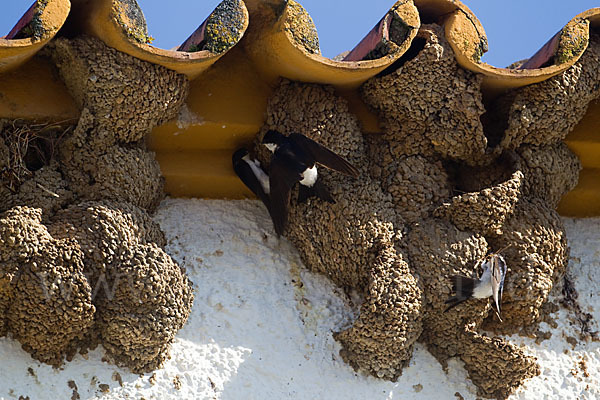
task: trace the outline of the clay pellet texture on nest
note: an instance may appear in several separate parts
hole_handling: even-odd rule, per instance
[[[427,156],[435,154],[472,163],[484,154],[487,146],[487,141],[479,118],[484,112],[480,89],[481,77],[459,67],[450,46],[444,37],[442,29],[436,25],[423,25],[413,43],[413,47],[423,40],[424,46],[413,59],[408,60],[395,70],[385,72],[383,76],[375,77],[366,82],[361,89],[364,101],[378,111],[382,124],[385,137],[389,139],[394,153],[398,156],[419,154]]]
[[[146,149],[143,139],[152,128],[176,116],[187,95],[188,78],[165,68],[139,60],[110,48],[97,39],[84,36],[72,39],[57,39],[43,51],[54,61],[71,94],[82,109],[76,124],[60,131],[33,124],[0,123],[1,193],[7,192],[0,202],[0,234],[4,239],[0,247],[0,288],[0,335],[11,335],[36,359],[58,367],[75,354],[103,344],[107,359],[136,373],[148,372],[160,367],[168,357],[171,343],[188,318],[193,300],[192,285],[185,272],[164,250],[166,244],[163,233],[150,216],[164,196],[162,175],[154,154]]]
[[[411,53],[392,68],[366,82],[360,89],[364,100],[378,113],[383,135],[364,137],[354,116],[347,109],[346,103],[329,87],[282,81],[269,100],[266,123],[260,133],[274,128],[285,134],[299,132],[325,145],[354,164],[362,172],[358,181],[321,168],[319,174],[337,202],[333,205],[313,198],[300,205],[293,190],[286,236],[295,244],[308,267],[325,275],[347,291],[356,290],[363,295],[362,311],[352,327],[334,335],[343,345],[341,356],[351,365],[381,378],[395,379],[410,358],[412,340],[418,338],[442,362],[453,356],[460,357],[482,396],[504,398],[540,371],[535,359],[505,339],[483,335],[483,328],[504,333],[525,331],[543,319],[544,307],[551,289],[561,280],[566,270],[568,251],[563,228],[555,209],[561,197],[576,185],[581,164],[568,148],[550,134],[539,140],[535,129],[525,135],[526,140],[512,140],[502,127],[529,129],[547,118],[539,113],[521,123],[515,122],[514,104],[535,105],[552,83],[535,85],[512,92],[485,107],[480,88],[481,76],[461,69],[439,25],[422,25]],[[501,250],[508,264],[501,324],[487,299],[469,300],[446,312],[445,300],[451,296],[451,277],[457,274],[478,279],[482,272],[476,267],[486,254]],[[587,83],[594,81],[596,49],[593,37],[590,48],[577,64],[555,79],[572,79],[580,74]],[[583,112],[596,93],[580,84],[566,91],[563,102],[579,102]],[[389,276],[402,276],[389,302],[378,282],[389,282]],[[268,169],[269,153],[258,145],[256,149],[263,165]],[[397,321],[414,321],[401,330],[397,326]],[[498,365],[498,369],[482,368],[483,363]],[[524,97],[523,90],[531,92],[531,102]],[[569,131],[575,124],[570,124],[560,128]]]
[[[342,358],[355,367],[363,369],[376,376],[389,379],[396,379],[411,357],[413,345],[422,330],[419,311],[421,298],[420,289],[403,256],[395,247],[402,239],[403,222],[394,211],[390,196],[383,191],[380,184],[367,175],[368,162],[363,138],[356,118],[349,112],[347,104],[331,88],[283,81],[269,101],[267,123],[263,130],[276,129],[284,133],[299,132],[324,144],[356,166],[363,173],[357,180],[320,168],[319,175],[337,201],[334,205],[311,199],[299,205],[293,192],[289,225],[286,235],[299,250],[304,262],[312,269],[329,277],[338,285],[349,290],[357,289],[365,299],[358,320],[349,328],[337,333],[336,338],[343,344]]]
[[[573,66],[562,73],[543,82],[518,89],[508,94],[510,106],[507,129],[502,140],[502,146],[506,148],[516,148],[524,143],[541,146],[555,144],[564,139],[567,135],[585,115],[589,102],[600,97],[600,36],[596,34],[591,34],[588,47],[582,56]]]

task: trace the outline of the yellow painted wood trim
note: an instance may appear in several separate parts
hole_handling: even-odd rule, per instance
[[[600,169],[583,168],[580,172],[578,185],[564,196],[558,206],[557,210],[562,216],[581,217],[600,216]]]
[[[182,152],[178,151],[157,153],[156,157],[161,167],[161,171],[165,179],[165,193],[179,197],[222,198],[236,199],[241,198],[254,198],[253,194],[248,190],[233,172],[231,164],[232,151],[228,150],[209,150],[203,151]]]
[[[63,122],[70,125],[75,124],[79,118],[80,112],[76,104],[64,84],[55,74],[54,67],[48,60],[39,57],[35,57],[16,69],[0,75],[0,118],[33,120],[42,121]]]

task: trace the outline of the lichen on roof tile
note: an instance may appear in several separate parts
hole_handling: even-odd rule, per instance
[[[218,54],[222,53],[234,46],[242,37],[245,17],[242,0],[223,0],[210,15],[205,30],[205,43],[201,50],[207,50],[213,53]]]
[[[145,44],[146,43],[151,43],[153,39],[148,33],[146,21],[142,10],[139,6],[136,0],[116,0],[116,11],[114,16],[119,24],[127,35],[139,43]]]
[[[314,54],[321,54],[319,40],[316,28],[312,19],[305,9],[297,2],[293,0],[288,0],[286,6],[286,11],[288,14],[287,22],[285,28],[291,35],[293,39],[309,53]]]

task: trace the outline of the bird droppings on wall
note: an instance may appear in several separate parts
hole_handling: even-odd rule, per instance
[[[354,368],[383,379],[397,380],[409,363],[418,340],[444,365],[453,357],[461,359],[480,396],[505,398],[541,370],[533,356],[512,341],[493,334],[530,333],[547,317],[549,292],[564,279],[569,253],[564,227],[555,209],[562,196],[575,187],[582,164],[562,141],[584,115],[589,102],[600,96],[600,38],[592,32],[586,52],[569,69],[543,82],[503,92],[494,100],[485,87],[489,77],[462,68],[453,52],[456,42],[444,36],[449,25],[423,24],[407,52],[383,72],[364,83],[358,93],[377,115],[383,134],[366,136],[352,111],[359,101],[330,86],[281,80],[270,94],[264,124],[255,142],[257,156],[268,172],[269,153],[257,143],[270,128],[286,133],[299,132],[327,146],[362,171],[357,180],[321,169],[318,176],[331,192],[335,205],[313,198],[300,204],[294,188],[286,236],[294,243],[307,267],[324,275],[348,293],[358,293],[362,305],[356,318],[333,334],[341,346],[340,357]],[[55,366],[102,343],[106,359],[138,373],[156,370],[167,360],[170,345],[190,314],[193,300],[192,285],[185,272],[164,250],[166,243],[162,232],[149,217],[163,197],[163,178],[154,154],[146,149],[145,137],[154,127],[176,118],[189,92],[186,76],[114,50],[95,37],[68,34],[49,43],[41,54],[55,66],[81,113],[76,124],[62,123],[39,135],[32,121],[0,120],[0,335],[12,336],[36,359]],[[502,252],[508,266],[500,322],[487,299],[471,299],[446,311],[453,274],[478,278],[477,262],[491,252]],[[242,40],[242,1],[224,0],[207,21],[204,48],[221,55],[241,39],[240,49],[230,53],[240,61],[262,33],[274,33],[267,26]],[[269,4],[288,15],[282,29],[312,57],[320,52],[315,24],[300,4],[291,1]],[[122,0],[115,17],[134,42],[149,42],[141,11],[134,0]],[[555,58],[569,58],[580,50],[589,20],[582,20],[571,44],[562,41]],[[193,86],[216,101],[200,105],[219,109],[224,97],[217,86],[204,87],[199,76]],[[267,74],[256,60],[264,55],[259,47],[251,64],[239,64],[259,81]],[[405,27],[392,17],[390,41],[405,42]],[[225,58],[210,70],[218,87],[224,67],[230,75],[232,61]],[[391,56],[395,48],[391,42],[366,58]],[[244,126],[244,114],[236,127],[260,126],[260,118]],[[239,99],[253,101],[255,85]],[[209,122],[212,117],[192,109]],[[184,59],[192,54],[171,52]],[[218,115],[226,123],[231,115]],[[237,124],[220,124],[223,129]]]

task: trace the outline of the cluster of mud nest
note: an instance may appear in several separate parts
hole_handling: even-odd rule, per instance
[[[153,127],[175,116],[187,95],[187,78],[165,68],[138,60],[109,48],[95,38],[81,37],[71,40],[59,39],[47,46],[43,53],[54,61],[62,78],[81,110],[81,117],[72,127],[28,124],[22,121],[3,121],[0,128],[0,335],[11,335],[36,359],[56,366],[76,353],[103,344],[109,359],[136,372],[150,371],[160,366],[167,356],[170,344],[189,316],[193,299],[192,287],[184,271],[163,251],[166,241],[159,227],[149,216],[163,197],[161,172],[152,152],[146,150],[143,138]]]
[[[482,329],[499,333],[516,333],[540,321],[550,290],[565,274],[569,252],[564,227],[555,209],[561,197],[576,185],[580,168],[579,160],[561,141],[582,117],[589,101],[599,96],[600,69],[599,62],[600,40],[594,35],[584,56],[570,69],[548,81],[512,91],[490,105],[484,106],[480,89],[481,77],[459,67],[439,25],[423,25],[404,63],[368,81],[361,88],[363,99],[378,113],[383,127],[383,136],[364,136],[345,102],[331,87],[283,81],[269,100],[266,122],[256,144],[267,130],[276,129],[284,133],[300,132],[328,146],[355,165],[363,174],[356,180],[320,169],[320,175],[336,200],[334,205],[313,198],[300,205],[292,192],[290,222],[285,234],[295,245],[309,268],[325,275],[349,292],[355,290],[364,296],[360,313],[353,326],[334,335],[343,346],[342,357],[355,367],[385,379],[396,379],[410,358],[415,341],[422,341],[443,365],[449,357],[460,357],[481,396],[504,398],[540,370],[535,358],[503,338],[486,336]],[[480,276],[474,265],[487,254],[501,250],[508,264],[500,323],[492,310],[488,299],[468,301],[445,313],[445,301],[451,294],[451,275]],[[257,146],[261,162],[268,163],[268,154]]]

